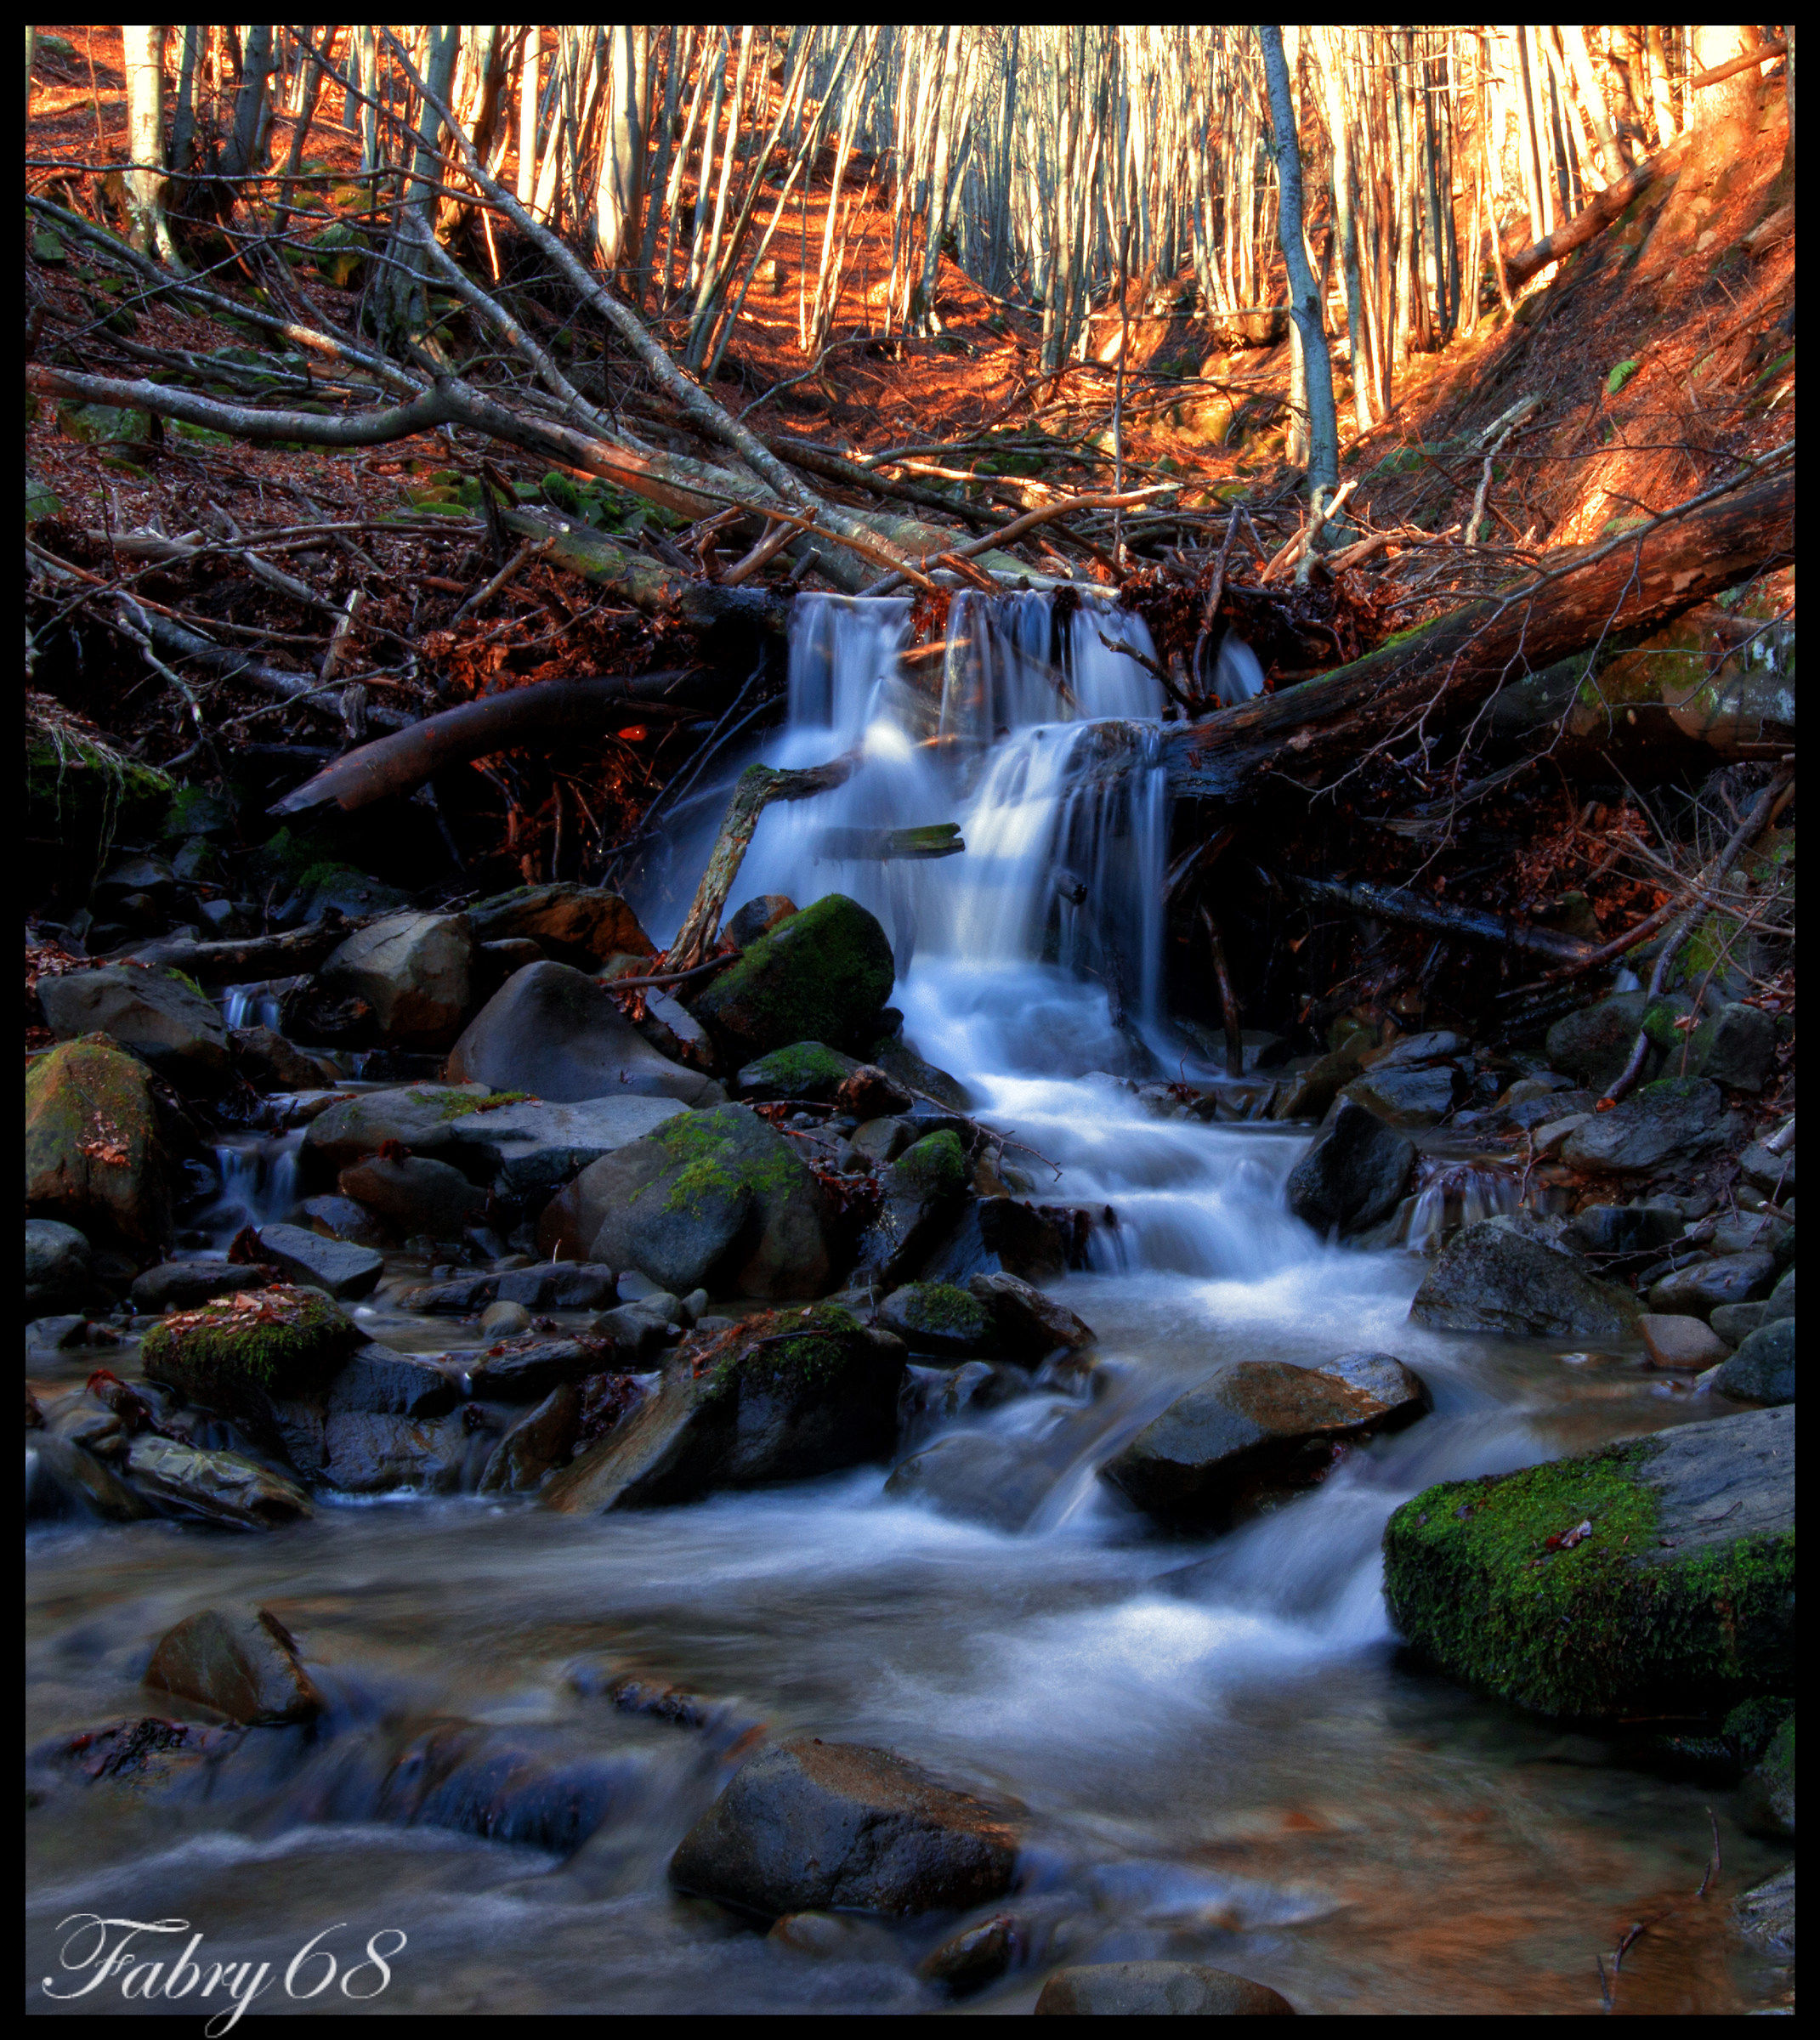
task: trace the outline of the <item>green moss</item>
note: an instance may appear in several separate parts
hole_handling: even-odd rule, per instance
[[[746,1124],[732,1107],[676,1115],[648,1136],[662,1146],[681,1166],[674,1175],[667,1171],[658,1181],[667,1185],[664,1209],[696,1213],[712,1198],[730,1198],[744,1189],[762,1202],[787,1197],[801,1180],[802,1165],[784,1145],[755,1154],[741,1151],[740,1136],[747,1133]],[[644,1188],[632,1192],[627,1202],[636,1202]]]
[[[740,1074],[742,1080],[749,1085],[764,1085],[790,1097],[813,1099],[832,1096],[849,1074],[853,1063],[819,1041],[800,1041],[763,1057]]]
[[[250,1384],[282,1396],[316,1385],[332,1374],[363,1335],[324,1294],[311,1289],[282,1288],[260,1292],[258,1310],[215,1304],[162,1320],[146,1332],[140,1354],[146,1374],[206,1398],[213,1392],[229,1397]]]
[[[1757,1697],[1742,1703],[1726,1715],[1721,1732],[1740,1764],[1748,1768],[1757,1764],[1781,1726],[1794,1714],[1794,1699],[1783,1697]]]
[[[416,1091],[411,1094],[415,1103],[437,1106],[439,1119],[448,1122],[484,1110],[489,1110],[519,1102],[535,1102],[534,1094],[518,1091],[507,1091],[480,1095],[451,1091],[439,1095]]]
[[[1386,1599],[1403,1636],[1449,1674],[1534,1711],[1556,1716],[1594,1716],[1634,1712],[1702,1714],[1765,1678],[1765,1638],[1774,1635],[1794,1580],[1793,1536],[1750,1538],[1655,1563],[1658,1497],[1634,1476],[1655,1448],[1647,1440],[1500,1476],[1437,1485],[1395,1511],[1385,1532]],[[1570,1549],[1548,1547],[1585,1522],[1592,1532]]]
[[[951,1340],[978,1345],[987,1342],[992,1323],[983,1306],[967,1291],[949,1283],[924,1283],[915,1284],[893,1304],[893,1314],[914,1329],[939,1334]]]
[[[946,1129],[917,1141],[899,1157],[894,1166],[895,1182],[925,1198],[949,1198],[959,1196],[967,1185],[967,1155],[956,1134]]]
[[[876,918],[849,897],[830,893],[755,942],[694,1002],[696,1014],[760,1053],[825,1035],[836,1043],[857,1037],[883,1006],[893,980],[894,966],[888,941]]]
[[[849,1364],[861,1332],[858,1321],[842,1306],[823,1303],[801,1312],[768,1313],[746,1322],[738,1343],[715,1362],[706,1377],[710,1397],[721,1395],[735,1384],[801,1388],[825,1387]]]

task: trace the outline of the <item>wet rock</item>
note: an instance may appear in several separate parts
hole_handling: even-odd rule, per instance
[[[1097,1343],[1096,1333],[1076,1313],[1012,1272],[1002,1272],[974,1275],[967,1284],[971,1294],[990,1314],[1001,1348],[1009,1357],[1029,1365],[1036,1364],[1059,1347],[1072,1352],[1084,1351]]]
[[[818,1040],[797,1042],[759,1057],[740,1068],[734,1081],[740,1096],[757,1101],[787,1099],[831,1102],[848,1079],[862,1066],[855,1058],[830,1048]],[[893,1105],[885,1109],[901,1110],[902,1105]]]
[[[1375,1427],[1386,1431],[1398,1431],[1433,1408],[1432,1395],[1426,1382],[1397,1357],[1386,1353],[1361,1351],[1344,1354],[1324,1362],[1316,1371],[1344,1382],[1348,1386],[1368,1395],[1382,1406],[1385,1413]]]
[[[617,1294],[617,1275],[613,1268],[598,1263],[546,1262],[530,1267],[509,1271],[497,1278],[496,1296],[499,1301],[519,1304],[535,1314],[558,1309],[600,1309],[615,1302]]]
[[[81,1232],[91,1241],[121,1241],[135,1247],[162,1244],[171,1237],[172,1164],[161,1135],[145,1066],[99,1034],[62,1044],[28,1063],[26,1074],[25,1195],[28,1217],[57,1221]]]
[[[460,1170],[436,1159],[415,1155],[396,1159],[376,1154],[341,1170],[337,1180],[340,1193],[371,1210],[395,1232],[404,1237],[422,1232],[437,1239],[458,1239],[468,1225],[479,1221],[486,1208],[486,1194],[468,1182]]]
[[[1333,1051],[1312,1064],[1308,1068],[1289,1079],[1271,1105],[1271,1117],[1279,1120],[1318,1120],[1324,1119],[1341,1090],[1361,1075],[1362,1065],[1358,1049],[1350,1046]]]
[[[994,1981],[1012,1966],[1023,1952],[1023,1937],[1013,1915],[1001,1913],[959,1931],[938,1945],[918,1965],[917,1975],[927,1981],[945,1986],[955,1996],[966,1995]]]
[[[145,1434],[133,1439],[128,1453],[128,1470],[133,1485],[152,1499],[179,1512],[224,1526],[255,1530],[272,1530],[315,1513],[306,1492],[291,1478],[231,1452],[203,1450],[174,1439]]]
[[[547,1207],[537,1228],[539,1248],[639,1272],[679,1295],[702,1285],[715,1295],[733,1293],[763,1297],[818,1295],[831,1288],[834,1272],[833,1209],[822,1187],[782,1136],[748,1108],[728,1105],[682,1115],[590,1165]]]
[[[1061,1471],[1049,1454],[977,1431],[958,1431],[942,1436],[902,1460],[885,1483],[885,1493],[893,1499],[923,1504],[955,1520],[980,1523],[1016,1536],[1028,1528],[1056,1486]]]
[[[469,1317],[481,1311],[496,1299],[499,1278],[490,1274],[478,1274],[404,1289],[398,1300],[402,1308],[416,1312]]]
[[[745,950],[763,936],[772,932],[782,921],[793,916],[800,910],[793,901],[780,894],[763,894],[747,902],[725,923],[723,931],[736,949]]]
[[[719,1069],[719,1057],[708,1033],[670,993],[652,988],[645,992],[644,1017],[633,1023],[637,1031],[645,1043],[669,1061],[713,1076]]]
[[[358,1347],[336,1374],[326,1397],[330,1411],[432,1419],[453,1410],[460,1400],[459,1385],[428,1360],[401,1353],[373,1340]]]
[[[683,1502],[717,1487],[744,1487],[818,1475],[887,1456],[895,1439],[897,1401],[905,1365],[897,1341],[877,1342],[839,1306],[819,1305],[808,1310],[764,1313],[711,1338],[695,1340],[665,1368],[660,1388],[625,1423],[554,1477],[544,1492],[545,1504],[566,1514]]]
[[[972,1112],[979,1100],[954,1075],[926,1061],[899,1031],[876,1039],[869,1051],[870,1060],[899,1084],[951,1113],[964,1114]]]
[[[386,915],[350,935],[321,966],[320,979],[330,989],[362,1000],[371,1009],[379,1033],[388,1044],[430,1049],[448,1046],[456,1036],[468,1006],[475,939],[468,915],[405,912]]]
[[[589,1334],[570,1339],[530,1338],[508,1342],[480,1356],[469,1368],[469,1384],[474,1396],[509,1402],[535,1402],[564,1383],[581,1382],[604,1370],[622,1370],[634,1363],[637,1355],[616,1347],[610,1337]]]
[[[382,1248],[389,1238],[385,1229],[366,1208],[352,1199],[334,1194],[307,1198],[298,1208],[300,1215],[309,1220],[310,1229],[327,1238],[368,1248]]]
[[[1645,1313],[1638,1318],[1637,1328],[1652,1364],[1658,1368],[1693,1372],[1712,1366],[1727,1356],[1726,1344],[1698,1318],[1687,1316]]]
[[[895,1160],[918,1136],[913,1122],[903,1117],[882,1117],[864,1122],[855,1129],[850,1143],[856,1153],[876,1166]]]
[[[446,1157],[479,1180],[491,1180],[504,1196],[528,1202],[548,1197],[593,1162],[669,1122],[686,1108],[671,1097],[626,1096],[605,1097],[567,1103],[516,1102],[466,1115],[456,1124]],[[712,1102],[712,1092],[695,1102]]]
[[[1687,1314],[1707,1320],[1716,1306],[1755,1300],[1766,1296],[1775,1279],[1775,1257],[1766,1251],[1703,1259],[1676,1270],[1656,1283],[1649,1291],[1649,1306],[1657,1312]]]
[[[1634,1335],[1641,1306],[1630,1290],[1594,1277],[1577,1258],[1494,1218],[1461,1229],[1449,1238],[1410,1304],[1410,1321],[1437,1329],[1494,1331],[1535,1336],[1622,1339]]]
[[[1531,1145],[1531,1153],[1537,1159],[1551,1159],[1559,1155],[1569,1142],[1583,1130],[1593,1123],[1593,1114],[1589,1112],[1579,1112],[1539,1124],[1534,1128]]]
[[[1733,1400],[1771,1406],[1793,1405],[1795,1398],[1795,1357],[1794,1318],[1775,1319],[1749,1334],[1734,1354],[1721,1362],[1709,1378],[1711,1386]]]
[[[581,1396],[576,1386],[564,1383],[504,1434],[489,1460],[478,1486],[480,1493],[534,1493],[552,1470],[568,1462],[581,1431]]]
[[[1270,2015],[1294,2014],[1295,2007],[1269,1987],[1204,1964],[1170,1961],[1134,1961],[1069,1967],[1056,1971],[1046,1983],[1033,2009],[1038,2014],[1083,2015]]]
[[[815,1910],[786,1914],[773,1924],[766,1936],[767,1941],[814,1958],[853,1962],[888,1959],[893,1952],[883,1929],[875,1923],[848,1914]]]
[[[1766,1195],[1778,1199],[1790,1198],[1795,1194],[1795,1156],[1792,1145],[1786,1153],[1777,1153],[1760,1141],[1746,1146],[1739,1158],[1740,1172],[1747,1182]]]
[[[137,1522],[155,1513],[145,1499],[118,1477],[104,1462],[76,1441],[41,1430],[28,1432],[26,1450],[26,1517],[27,1521],[88,1516],[114,1522]]]
[[[911,1110],[914,1102],[911,1092],[876,1064],[867,1063],[855,1068],[836,1091],[834,1102],[838,1111],[860,1121]]]
[[[1793,1692],[1796,1648],[1793,1606],[1794,1432],[1793,1409],[1765,1409],[1704,1422],[1500,1476],[1443,1483],[1420,1493],[1393,1513],[1385,1531],[1386,1595],[1395,1626],[1417,1651],[1450,1675],[1544,1714],[1593,1717],[1721,1713],[1744,1694]]]
[[[1665,1204],[1599,1204],[1585,1207],[1570,1221],[1562,1233],[1562,1243],[1578,1252],[1601,1257],[1631,1256],[1658,1252],[1681,1238],[1686,1224],[1678,1208]]]
[[[1451,1065],[1393,1066],[1386,1061],[1345,1086],[1340,1095],[1371,1112],[1390,1126],[1421,1128],[1436,1125],[1451,1110],[1460,1089],[1459,1073]]]
[[[858,903],[841,894],[829,894],[749,944],[734,962],[689,1001],[696,1017],[747,1059],[797,1042],[825,1037],[836,1045],[857,1045],[874,1036],[895,974],[890,945],[878,921]]]
[[[1273,1362],[1239,1363],[1177,1398],[1102,1468],[1103,1476],[1145,1512],[1167,1521],[1224,1522],[1265,1493],[1307,1485],[1321,1478],[1335,1461],[1335,1448],[1371,1435],[1409,1398],[1405,1387],[1361,1367],[1362,1380],[1376,1380],[1398,1398],[1396,1404],[1336,1374]]]
[[[1642,992],[1620,993],[1565,1017],[1549,1029],[1546,1046],[1550,1062],[1556,1069],[1573,1078],[1601,1096],[1624,1068],[1645,1011],[1646,1000]]]
[[[1468,1054],[1471,1045],[1466,1036],[1449,1030],[1432,1030],[1400,1037],[1382,1051],[1371,1054],[1367,1059],[1372,1073],[1390,1069],[1405,1069],[1445,1062]]]
[[[1791,1864],[1741,1895],[1733,1903],[1733,1916],[1743,1937],[1771,1953],[1794,1956],[1795,1950],[1794,1865]]]
[[[230,1029],[230,1046],[239,1074],[260,1091],[291,1092],[313,1090],[334,1081],[333,1068],[299,1050],[273,1028],[263,1025]]]
[[[968,1192],[969,1180],[966,1153],[955,1132],[945,1129],[914,1142],[880,1174],[883,1198],[878,1214],[860,1239],[858,1266],[868,1278],[889,1289],[902,1282],[936,1246]]]
[[[77,1227],[50,1219],[28,1219],[26,1223],[23,1275],[25,1316],[29,1318],[80,1306],[90,1295],[92,1278],[90,1244]]]
[[[25,1343],[27,1355],[116,1346],[121,1343],[120,1334],[114,1329],[80,1313],[55,1315],[35,1320],[26,1328]]]
[[[1715,1017],[1695,1032],[1693,1052],[1698,1074],[1725,1087],[1760,1093],[1772,1069],[1777,1041],[1777,1025],[1774,1016],[1752,1006],[1729,1002],[1721,1006]]]
[[[530,1330],[532,1323],[530,1312],[519,1304],[510,1301],[495,1301],[481,1312],[480,1329],[484,1336],[496,1340],[511,1338]]]
[[[460,1410],[438,1418],[414,1417],[330,1408],[324,1427],[326,1478],[337,1489],[353,1493],[374,1493],[408,1488],[428,1493],[451,1493],[456,1488],[476,1434],[469,1430]]]
[[[146,1686],[203,1704],[241,1725],[273,1725],[309,1718],[321,1710],[322,1698],[299,1662],[295,1640],[279,1619],[264,1608],[238,1612],[209,1608],[184,1618],[160,1639],[144,1677]]]
[[[246,1731],[154,1717],[111,1723],[62,1739],[32,1754],[40,1764],[89,1782],[119,1782],[130,1787],[136,1799],[205,1780],[214,1764],[234,1751]]]
[[[60,1041],[99,1032],[134,1053],[181,1090],[218,1091],[231,1071],[226,1030],[219,1009],[184,981],[155,970],[122,966],[41,978],[38,989],[48,1025]]]
[[[1415,1170],[1416,1152],[1412,1143],[1375,1114],[1351,1099],[1342,1099],[1332,1123],[1297,1164],[1288,1182],[1287,1194],[1290,1210],[1324,1235],[1336,1229],[1343,1235],[1360,1232],[1389,1216],[1404,1194]]]
[[[275,1278],[270,1270],[258,1266],[236,1266],[223,1259],[162,1263],[145,1271],[134,1279],[128,1295],[136,1311],[145,1315],[173,1310],[188,1310],[216,1299],[269,1288]]]
[[[1064,1220],[1071,1228],[1079,1213],[1042,1209],[1006,1195],[980,1198],[976,1208],[982,1250],[997,1260],[1003,1272],[1032,1284],[1057,1278],[1080,1262],[1080,1257],[1070,1254],[1071,1231],[1064,1229]]]
[[[1594,1112],[1597,1100],[1591,1091],[1562,1087],[1543,1094],[1533,1095],[1514,1102],[1504,1114],[1507,1125],[1534,1132],[1537,1151],[1546,1130],[1569,1120],[1576,1122]],[[1512,1085],[1513,1093],[1522,1086]],[[1556,1080],[1564,1086],[1565,1080]]]
[[[1739,1794],[1738,1812],[1741,1823],[1751,1833],[1771,1838],[1793,1838],[1795,1832],[1795,1720],[1792,1714],[1779,1726],[1759,1764],[1743,1778]]]
[[[1739,1211],[1718,1217],[1712,1227],[1711,1244],[1715,1253],[1724,1257],[1760,1250],[1777,1254],[1786,1250],[1793,1240],[1793,1222],[1776,1214]]]
[[[173,1314],[153,1324],[141,1342],[141,1363],[147,1378],[178,1390],[190,1401],[258,1425],[270,1422],[269,1399],[309,1397],[323,1391],[363,1338],[349,1319],[316,1290],[276,1284],[258,1293]]]
[[[564,1669],[570,1687],[584,1698],[604,1697],[621,1712],[660,1720],[678,1727],[695,1729],[707,1727],[716,1714],[714,1704],[702,1696],[659,1678],[619,1670],[596,1659],[581,1659]]]
[[[468,910],[477,939],[490,944],[514,940],[533,940],[549,958],[587,970],[596,970],[616,953],[649,960],[655,953],[631,907],[617,895],[577,884],[565,882],[523,888],[478,903]]]
[[[611,1341],[617,1364],[638,1368],[654,1363],[664,1346],[672,1343],[682,1329],[677,1300],[665,1293],[654,1297],[640,1299],[602,1313],[592,1322],[590,1331]]]
[[[899,1439],[907,1444],[926,1436],[934,1425],[970,1413],[984,1413],[1030,1392],[1030,1379],[1021,1368],[1006,1363],[972,1361],[956,1368],[943,1368],[915,1364],[908,1365],[899,1397]]]
[[[1721,1143],[1725,1135],[1723,1102],[1716,1086],[1704,1080],[1673,1078],[1648,1084],[1570,1136],[1562,1151],[1562,1159],[1571,1166],[1591,1174],[1642,1173],[1669,1161],[1705,1153]]]
[[[962,1357],[991,1352],[996,1346],[995,1318],[984,1305],[967,1291],[947,1284],[918,1283],[895,1290],[879,1306],[878,1323],[903,1340],[911,1351]]]
[[[334,1298],[349,1300],[371,1294],[384,1270],[383,1256],[377,1250],[320,1236],[292,1225],[279,1224],[262,1227],[258,1233],[261,1255],[293,1282],[322,1289]]]
[[[303,1136],[301,1159],[307,1170],[320,1181],[394,1143],[417,1155],[433,1155],[443,1159],[455,1144],[456,1126],[490,1100],[491,1094],[483,1085],[417,1085],[396,1089],[365,1092],[341,1098],[309,1122]]]
[[[671,1860],[670,1880],[680,1889],[766,1916],[834,1909],[897,1916],[988,1903],[1010,1888],[1018,1845],[1015,1832],[992,1807],[943,1785],[923,1769],[882,1749],[800,1738],[772,1746],[747,1760],[717,1802],[685,1837]]]

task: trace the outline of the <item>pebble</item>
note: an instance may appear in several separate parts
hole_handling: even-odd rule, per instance
[[[492,1340],[514,1336],[531,1329],[532,1320],[530,1313],[520,1304],[501,1300],[490,1305],[481,1315],[480,1326],[483,1334]]]

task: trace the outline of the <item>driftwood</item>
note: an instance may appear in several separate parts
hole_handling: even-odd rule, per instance
[[[564,731],[600,734],[615,707],[635,708],[641,719],[683,718],[699,715],[704,704],[695,668],[632,677],[545,682],[466,702],[346,754],[271,805],[272,813],[296,813],[333,801],[350,812],[388,796],[409,792],[439,771],[468,760]]]
[[[958,824],[948,823],[894,830],[831,827],[822,830],[816,838],[814,854],[819,861],[860,861],[926,860],[963,853],[966,847]]]
[[[1352,883],[1290,876],[1284,881],[1289,888],[1311,902],[1336,905],[1360,916],[1395,921],[1458,939],[1521,949],[1559,963],[1579,964],[1592,953],[1596,945],[1514,919],[1435,899],[1404,888],[1362,882]]]
[[[316,970],[349,935],[366,925],[371,916],[347,917],[332,908],[317,921],[288,932],[238,940],[207,941],[173,939],[154,942],[135,950],[127,960],[146,966],[179,970],[202,986],[218,986],[251,982],[264,978],[302,975]]]
[[[1766,479],[1700,497],[1635,534],[1550,556],[1541,574],[1522,586],[1455,610],[1322,677],[1252,700],[1197,723],[1173,726],[1164,734],[1164,756],[1172,793],[1227,809],[1243,806],[1287,777],[1311,790],[1352,767],[1375,746],[1404,749],[1467,720],[1508,680],[1514,683],[1616,632],[1652,627],[1793,553],[1796,480],[1791,467]]]

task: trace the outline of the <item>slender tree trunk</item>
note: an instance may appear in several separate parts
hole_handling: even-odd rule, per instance
[[[165,29],[162,26],[128,26],[122,30],[132,167],[127,179],[133,245],[144,254],[156,254],[180,269],[164,215],[165,171],[163,121],[163,62]]]
[[[1338,485],[1338,438],[1330,362],[1324,327],[1319,293],[1312,272],[1304,241],[1301,165],[1280,28],[1266,25],[1258,29],[1268,90],[1279,185],[1279,235],[1289,275],[1291,314],[1301,338],[1304,358],[1310,434],[1309,483],[1311,500]]]
[[[221,170],[229,177],[242,177],[258,169],[259,162],[258,143],[264,133],[268,87],[273,64],[273,27],[269,25],[252,25],[247,29],[230,139],[222,158]]]

